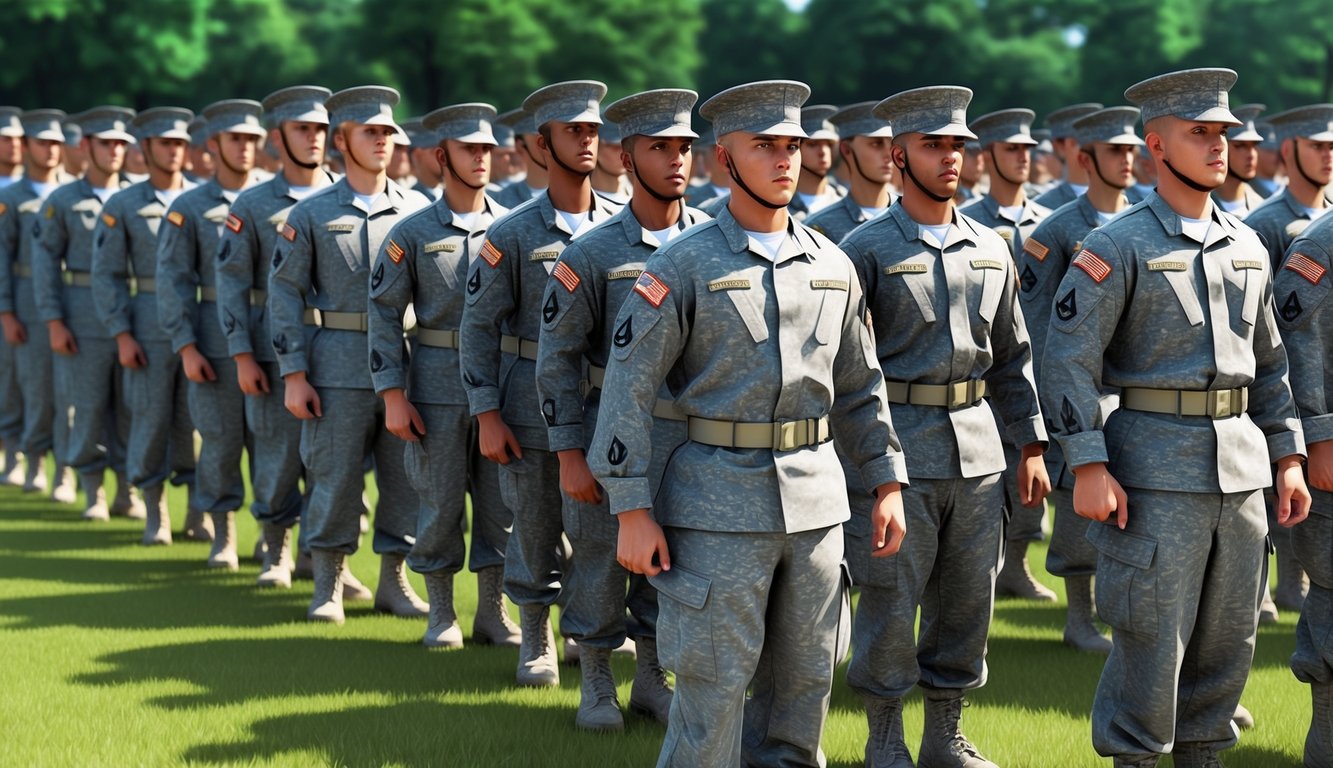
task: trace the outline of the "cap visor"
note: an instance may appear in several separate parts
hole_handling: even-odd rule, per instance
[[[1143,140],[1135,136],[1122,135],[1114,137],[1103,142],[1111,145],[1134,146],[1140,146],[1144,144]]]
[[[1333,131],[1327,130],[1301,137],[1310,141],[1319,142],[1328,142],[1333,141]]]
[[[1231,142],[1260,142],[1264,141],[1264,137],[1255,131],[1243,131],[1236,134],[1229,134],[1227,138]]]
[[[21,128],[0,128],[0,136],[11,138],[21,138],[25,135]]]
[[[687,138],[698,139],[699,135],[688,127],[674,125],[665,128],[659,131],[654,131],[650,133],[643,133],[638,135],[656,138]]]
[[[110,130],[91,134],[95,138],[106,140],[117,140],[124,141],[131,144],[137,143],[135,137],[125,131],[115,130]]]
[[[926,135],[961,137],[969,139],[977,139],[976,135],[963,125],[951,123],[934,129],[915,131],[919,133]]]
[[[839,135],[827,129],[819,129],[807,136],[807,140],[816,140],[839,141]]]
[[[310,111],[291,116],[283,117],[281,122],[304,122],[328,126],[329,120],[328,113],[324,111],[315,111]]]
[[[481,131],[476,131],[456,137],[445,137],[451,140],[466,144],[484,144],[492,146],[499,146],[499,144],[493,135],[489,133]]]
[[[549,119],[548,122],[552,121],[566,123],[590,123],[599,125],[603,124],[603,120],[598,112],[591,110],[584,110],[578,112],[555,116]]]
[[[767,135],[805,139],[810,137],[799,124],[786,121],[765,126],[745,127],[739,130],[759,135]]]
[[[870,132],[852,134],[858,136],[862,136],[870,138],[892,138],[893,134],[891,126],[886,126]]]
[[[380,125],[393,127],[398,133],[403,131],[390,116],[380,113],[376,113],[364,119],[348,118],[348,121],[355,122],[364,125],[372,125],[370,126]]]
[[[1007,137],[995,139],[992,143],[1016,144],[1020,144],[1032,146],[1037,146],[1039,142],[1027,134],[1018,133]]]
[[[1218,122],[1238,126],[1243,125],[1242,121],[1238,120],[1228,109],[1220,106],[1208,109],[1188,119],[1198,122]]]
[[[63,143],[65,140],[63,133],[49,130],[45,131],[41,131],[31,136],[30,138],[40,140],[55,141]]]
[[[234,126],[222,128],[214,133],[232,133],[262,137],[267,136],[267,131],[260,127],[247,124],[239,124]]]

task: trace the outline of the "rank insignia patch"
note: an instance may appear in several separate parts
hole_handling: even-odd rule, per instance
[[[486,240],[479,252],[479,256],[490,266],[493,268],[497,267],[503,257],[501,252],[488,240]]]
[[[178,228],[183,226],[185,218],[183,214],[179,211],[170,211],[167,216],[167,220]]]
[[[1039,261],[1044,261],[1049,252],[1049,248],[1041,243],[1029,238],[1024,242],[1023,251]]]
[[[1056,310],[1058,316],[1060,320],[1068,321],[1077,315],[1078,312],[1076,300],[1076,289],[1071,288],[1068,293],[1057,301]]]
[[[386,252],[394,264],[399,264],[402,260],[405,254],[405,250],[392,239],[390,239],[386,247]]]
[[[108,227],[114,228],[116,226],[117,220],[114,216],[106,213],[103,213],[101,216],[103,223]]]
[[[229,213],[224,223],[227,228],[234,233],[240,233],[243,227],[243,222],[241,218],[232,213]]]
[[[1283,321],[1291,322],[1297,319],[1303,311],[1303,308],[1296,292],[1292,291],[1279,310]]]
[[[284,222],[282,226],[281,233],[282,237],[283,237],[290,242],[295,240],[298,232],[288,223]]]

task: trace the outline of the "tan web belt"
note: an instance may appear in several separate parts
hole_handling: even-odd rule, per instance
[[[508,335],[502,335],[500,347],[502,352],[519,356],[520,358],[535,361],[537,357],[538,345],[536,341]]]
[[[155,277],[131,277],[129,284],[131,294],[136,295],[140,293],[154,293],[156,289]]]
[[[954,410],[971,407],[980,402],[987,392],[986,382],[981,379],[968,379],[941,385],[886,380],[886,392],[888,401],[892,403],[944,407]]]
[[[12,273],[15,277],[22,278],[26,278],[30,279],[32,276],[32,271],[30,265],[15,263],[12,266]]]
[[[366,312],[347,312],[325,311],[315,308],[306,308],[304,315],[304,321],[306,325],[318,326],[326,329],[350,331],[355,331],[365,333],[368,329]]]
[[[460,349],[460,330],[453,330],[435,329],[418,326],[416,330],[416,338],[418,343],[430,347],[454,349]]]
[[[92,282],[91,273],[84,271],[66,270],[63,274],[63,282],[67,285],[77,287],[92,287]]]
[[[775,423],[757,423],[722,421],[695,417],[688,417],[688,436],[690,440],[709,445],[731,448],[770,448],[775,451],[791,451],[829,441],[831,437],[827,415],[822,417]]]
[[[686,417],[676,407],[674,401],[668,399],[660,398],[655,402],[652,414],[654,418],[678,421],[685,421]],[[585,395],[593,389],[600,389],[604,386],[605,374],[605,368],[589,365],[589,375],[586,390],[581,393]]]
[[[1229,389],[1200,391],[1127,387],[1122,390],[1121,405],[1130,410],[1185,416],[1206,416],[1215,420],[1239,416],[1247,411],[1248,403],[1248,387]]]

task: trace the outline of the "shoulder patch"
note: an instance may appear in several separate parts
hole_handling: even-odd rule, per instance
[[[404,249],[392,239],[389,239],[385,249],[386,253],[394,264],[400,264],[405,254]]]
[[[296,238],[297,232],[293,226],[286,222],[284,222],[280,230],[280,233],[282,237],[292,243]]]
[[[489,266],[493,268],[497,267],[504,255],[487,239],[480,250],[479,255]]]
[[[1072,260],[1071,265],[1078,267],[1087,273],[1095,282],[1100,283],[1109,276],[1112,270],[1109,264],[1090,250],[1083,249]]]
[[[1284,268],[1294,271],[1316,286],[1321,280],[1327,270],[1317,262],[1301,253],[1294,253],[1284,264]]]
[[[1023,251],[1039,261],[1044,261],[1049,252],[1049,248],[1041,243],[1029,237],[1024,243]]]
[[[1279,310],[1282,319],[1287,322],[1293,322],[1303,313],[1303,307],[1296,291],[1291,291],[1287,298]]]
[[[670,290],[662,281],[650,272],[644,271],[635,283],[633,289],[657,309],[664,301]]]
[[[225,221],[225,226],[234,233],[239,233],[243,230],[244,222],[240,217],[233,213],[229,213]]]
[[[567,291],[571,293],[575,291],[581,283],[581,280],[572,268],[565,261],[559,261],[555,266],[551,274],[556,279],[564,286]]]
[[[115,216],[104,212],[101,216],[102,221],[107,227],[112,228],[116,227],[117,220]]]
[[[183,226],[185,218],[183,214],[179,211],[172,211],[167,214],[167,220],[178,228]]]

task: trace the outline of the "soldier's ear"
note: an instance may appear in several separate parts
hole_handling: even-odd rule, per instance
[[[335,149],[344,154],[347,152],[347,142],[345,134],[343,130],[340,128],[333,133],[333,144]]]
[[[905,147],[898,143],[894,143],[891,148],[891,158],[894,166],[900,170],[906,169],[906,151]]]

